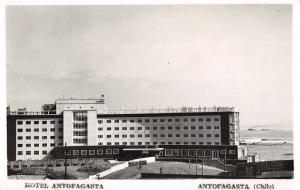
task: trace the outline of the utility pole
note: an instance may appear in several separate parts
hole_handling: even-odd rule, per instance
[[[196,159],[196,176],[197,174],[197,157]]]
[[[65,169],[65,173],[64,178],[67,179],[67,144],[65,141],[65,154],[64,161]]]
[[[204,169],[203,171],[204,167],[204,157],[202,157],[202,177],[204,174]]]
[[[224,172],[226,172],[226,165],[227,153],[227,149],[225,149],[225,154],[224,167]]]

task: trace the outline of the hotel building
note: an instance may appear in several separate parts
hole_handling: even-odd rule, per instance
[[[185,107],[177,109],[170,108],[166,109],[130,110],[107,110],[105,103],[103,94],[101,98],[93,99],[57,99],[54,104],[44,104],[41,112],[28,112],[24,108],[12,113],[8,108],[7,119],[7,135],[8,161],[23,160],[36,160],[43,159],[50,155],[59,158],[66,154],[72,157],[110,157],[121,156],[122,151],[146,150],[144,148],[151,148],[157,150],[165,150],[158,153],[164,155],[182,156],[187,155],[203,156],[217,158],[222,157],[222,152],[237,159],[239,140],[239,113],[237,109],[232,107],[199,107],[195,108]],[[182,147],[186,152],[175,148]],[[188,147],[192,147],[193,151],[189,151]],[[69,151],[64,153],[67,146]]]

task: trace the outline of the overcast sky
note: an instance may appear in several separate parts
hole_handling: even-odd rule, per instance
[[[7,7],[7,101],[13,110],[23,106],[32,111],[40,111],[42,103],[53,103],[58,97],[99,97],[103,93],[106,97],[106,101],[108,109],[129,108],[136,108],[196,106],[237,106],[240,110],[241,125],[274,125],[291,127],[292,121],[292,34],[291,5],[243,5],[181,6],[50,6],[46,7],[30,6]]]

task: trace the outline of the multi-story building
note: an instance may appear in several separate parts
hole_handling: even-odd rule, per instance
[[[105,105],[104,97],[97,99],[60,99],[56,100],[55,104],[45,104],[42,108],[42,112],[28,112],[23,109],[14,112],[8,111],[7,120],[8,144],[8,160],[42,159],[50,153],[55,146],[57,150],[66,146],[73,150],[75,146],[82,150],[86,147],[94,147],[96,152],[101,147],[125,147],[129,148],[138,147],[167,147],[187,145],[205,147],[203,150],[214,150],[214,157],[220,157],[222,146],[232,147],[235,155],[238,153],[236,148],[239,144],[239,113],[237,109],[232,107],[201,107],[193,108],[185,107],[178,109],[169,108],[165,109],[131,110],[118,110],[114,111],[108,110]],[[81,155],[75,150],[75,155]],[[213,147],[218,147],[217,149],[213,149]]]

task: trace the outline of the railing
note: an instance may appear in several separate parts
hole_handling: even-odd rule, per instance
[[[195,108],[189,107],[183,107],[181,108],[175,108],[159,109],[155,108],[149,109],[141,109],[123,110],[108,110],[98,111],[98,113],[103,114],[125,114],[144,113],[178,113],[197,112],[238,112],[238,109],[234,107],[199,107]]]
[[[57,115],[56,111],[45,111],[39,112],[23,111],[11,111],[13,112],[8,112],[8,115]]]

